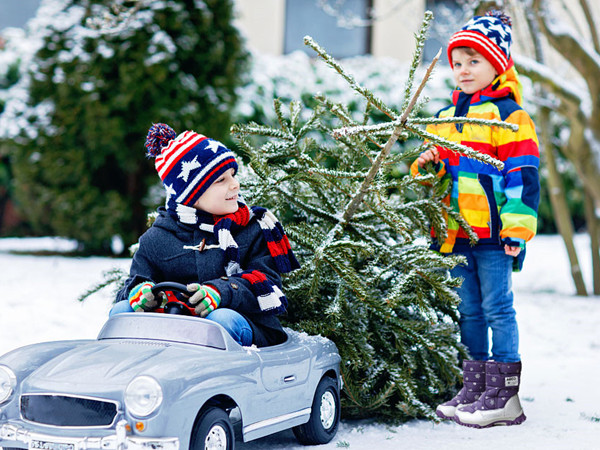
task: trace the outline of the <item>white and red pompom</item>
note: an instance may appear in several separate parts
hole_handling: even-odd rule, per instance
[[[166,147],[170,141],[176,138],[177,136],[176,132],[168,125],[163,123],[157,123],[152,125],[148,132],[146,139],[145,146],[147,150],[147,157],[156,157],[161,154],[162,148]]]

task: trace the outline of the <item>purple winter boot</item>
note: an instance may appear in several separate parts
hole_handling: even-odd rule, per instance
[[[453,399],[437,406],[436,411],[436,415],[443,419],[453,419],[455,414],[456,408],[460,405],[466,405],[475,402],[485,390],[485,373],[486,361],[477,361],[463,360],[463,387]]]
[[[461,425],[477,428],[484,428],[499,425],[516,425],[522,423],[526,418],[519,400],[518,393],[520,384],[521,362],[507,363],[488,361],[486,365],[486,390],[477,401],[469,405],[458,407],[455,413],[454,420]]]

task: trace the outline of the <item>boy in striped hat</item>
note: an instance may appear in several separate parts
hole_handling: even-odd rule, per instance
[[[276,315],[285,311],[288,302],[281,289],[281,274],[299,268],[282,226],[270,212],[260,207],[249,207],[240,200],[240,184],[235,177],[238,167],[234,153],[217,141],[192,131],[186,131],[178,135],[166,124],[154,124],[149,130],[146,142],[147,155],[155,158],[155,166],[166,190],[166,205],[158,209],[158,216],[152,226],[140,237],[138,249],[133,258],[129,277],[119,293],[111,313],[160,311],[164,301],[155,297],[150,289],[157,283],[169,280],[186,284],[190,294],[189,303],[193,314],[219,323],[225,327],[236,341],[242,345],[266,346],[284,342],[286,336]]]
[[[425,164],[432,164],[439,177],[450,177],[453,183],[451,191],[445,201],[466,220],[478,237],[477,245],[471,247],[467,234],[453,218],[447,217],[447,237],[442,242],[434,237],[434,247],[444,253],[457,253],[465,256],[467,264],[453,268],[452,275],[464,280],[458,291],[461,301],[458,308],[460,315],[461,341],[467,348],[472,359],[463,361],[464,386],[452,400],[438,406],[436,413],[441,417],[471,427],[520,424],[526,419],[518,397],[521,363],[518,348],[518,332],[511,285],[511,272],[520,270],[525,254],[525,244],[536,234],[539,197],[539,159],[538,142],[533,121],[521,107],[521,86],[510,55],[511,35],[511,20],[500,11],[492,11],[483,16],[476,16],[451,37],[448,46],[448,56],[457,88],[452,94],[452,104],[436,114],[439,118],[461,117],[504,121],[518,125],[518,132],[498,127],[454,123],[429,125],[427,131],[494,157],[504,163],[504,169],[500,170],[443,147],[434,146],[422,153],[410,168],[414,176],[424,172]],[[492,329],[492,344],[490,356],[488,331]]]

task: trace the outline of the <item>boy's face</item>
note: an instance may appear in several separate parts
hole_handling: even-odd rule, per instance
[[[495,69],[490,62],[474,49],[456,48],[451,51],[453,76],[458,87],[467,94],[472,94],[488,86],[498,75]]]
[[[193,206],[197,209],[204,211],[210,214],[219,215],[224,215],[233,213],[238,210],[238,197],[240,185],[234,174],[234,169],[230,168],[219,177],[202,195]]]

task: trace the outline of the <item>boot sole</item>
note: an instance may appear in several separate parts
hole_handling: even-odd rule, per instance
[[[498,420],[486,425],[472,424],[462,422],[456,415],[453,419],[457,424],[467,427],[480,429],[493,427],[494,426],[507,426],[518,425],[522,423],[527,419],[524,413],[523,413],[514,420]]]
[[[451,416],[447,416],[441,412],[437,410],[436,409],[435,414],[442,419],[447,420],[454,420],[454,416],[450,417]]]

